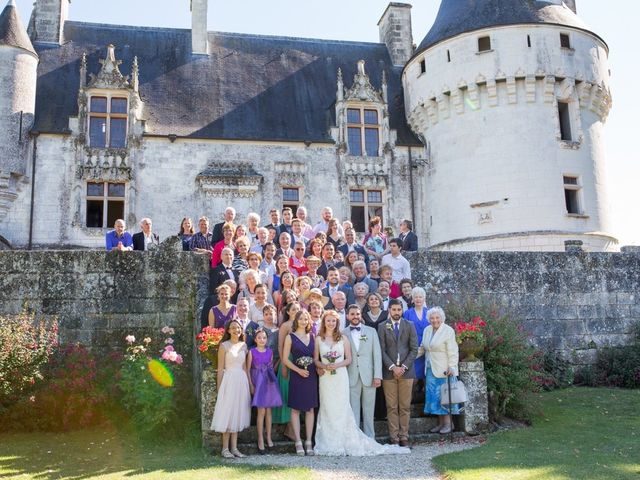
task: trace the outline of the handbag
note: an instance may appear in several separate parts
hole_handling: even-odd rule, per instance
[[[440,386],[441,402],[442,406],[454,404],[464,403],[468,402],[468,396],[466,388],[462,381],[459,380],[454,383],[448,384],[446,383]]]

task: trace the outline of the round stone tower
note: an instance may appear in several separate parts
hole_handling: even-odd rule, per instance
[[[413,130],[425,143],[427,160],[422,181],[423,216],[429,232],[429,247],[438,250],[564,250],[564,240],[582,240],[586,251],[616,250],[619,242],[611,235],[604,175],[603,129],[611,104],[609,85],[608,48],[605,42],[588,28],[576,14],[574,2],[527,0],[443,0],[435,23],[404,68],[403,80],[407,118]]]
[[[38,56],[20,19],[14,0],[10,0],[0,15],[0,89],[1,93],[0,98],[0,195],[2,188],[3,180],[8,175],[21,175],[26,174],[28,133],[33,123],[35,107],[37,74]]]

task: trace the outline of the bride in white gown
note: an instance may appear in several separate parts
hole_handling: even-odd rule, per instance
[[[350,404],[348,375],[346,367],[351,363],[351,352],[349,340],[337,330],[339,318],[337,312],[331,310],[324,313],[319,333],[316,338],[315,353],[315,362],[317,366],[323,368],[326,372],[319,378],[319,396],[320,402],[316,434],[315,454],[329,456],[366,456],[390,454],[410,454],[409,448],[404,448],[393,445],[382,445],[364,434],[356,424]],[[331,363],[327,357],[335,355],[335,362]]]

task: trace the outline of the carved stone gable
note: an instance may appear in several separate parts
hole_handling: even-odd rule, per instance
[[[363,59],[358,62],[358,70],[354,77],[354,81],[352,87],[346,91],[345,101],[364,101],[385,104],[382,92],[374,89],[368,76],[365,71],[365,63]]]
[[[106,58],[99,61],[102,66],[100,72],[96,75],[90,73],[90,81],[88,86],[91,88],[105,88],[116,89],[131,88],[127,76],[122,75],[119,69],[119,65],[123,62],[115,59],[115,47],[112,43],[107,46],[107,53]]]
[[[211,164],[203,171],[197,175],[196,181],[200,188],[207,196],[220,197],[253,197],[259,190],[263,177],[255,171],[251,165],[247,163],[230,163],[219,162]]]

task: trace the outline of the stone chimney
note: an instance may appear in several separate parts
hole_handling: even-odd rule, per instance
[[[208,0],[191,0],[192,24],[192,54],[199,55],[208,55],[207,23]]]
[[[403,66],[409,60],[413,53],[413,42],[411,22],[411,5],[402,3],[390,2],[378,23],[379,29],[380,42],[385,43],[388,49],[394,65]]]
[[[64,40],[64,25],[68,17],[70,0],[35,0],[34,7],[29,24],[28,31],[32,41],[58,44],[62,44]]]

